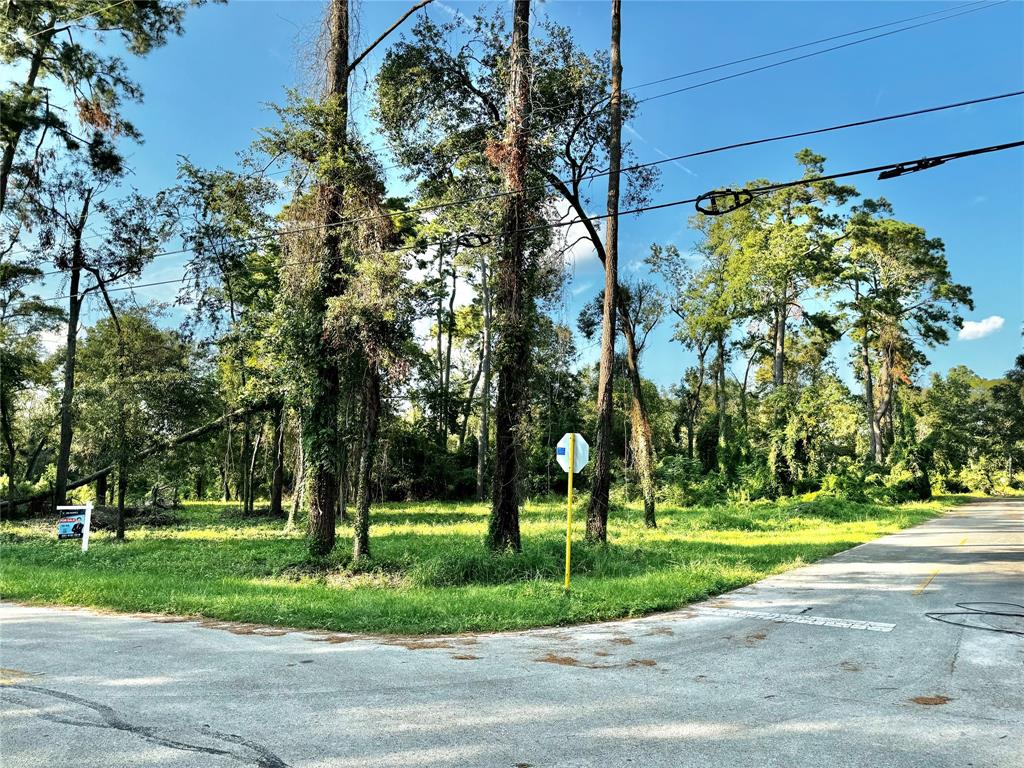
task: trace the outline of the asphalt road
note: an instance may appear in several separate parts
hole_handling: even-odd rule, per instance
[[[633,621],[509,634],[409,640],[295,632],[211,622],[179,622],[0,604],[0,758],[6,768],[149,766],[374,767],[723,766],[1020,767],[1024,753],[1024,635],[988,631],[997,628],[1024,631],[1024,620],[1003,616],[948,617],[989,629],[956,627],[929,619],[924,613],[955,610],[955,602],[1024,602],[1024,503],[1023,499],[986,502],[687,609]]]

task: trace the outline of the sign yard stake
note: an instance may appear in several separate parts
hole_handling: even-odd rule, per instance
[[[82,545],[82,551],[83,553],[88,551],[88,546],[91,527],[91,515],[93,506],[92,502],[87,502],[85,509],[85,525],[83,530]]]
[[[565,571],[564,589],[567,594],[570,587],[571,559],[573,486],[574,474],[584,468],[589,460],[589,445],[584,437],[577,433],[566,433],[558,442],[556,448],[556,460],[558,464],[568,475]]]
[[[573,481],[575,470],[575,433],[570,436],[568,449],[569,455],[567,510],[566,548],[565,565],[565,575],[564,588],[567,593],[570,589],[571,543],[572,539],[572,511],[573,489]]]

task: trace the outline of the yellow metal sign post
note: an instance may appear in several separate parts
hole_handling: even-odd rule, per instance
[[[556,461],[568,474],[567,518],[566,537],[565,574],[564,588],[567,593],[570,588],[572,534],[572,511],[574,475],[585,467],[589,459],[589,445],[583,437],[576,433],[566,433],[559,442],[556,449]]]
[[[567,513],[566,547],[564,588],[567,593],[570,589],[571,558],[572,526],[573,484],[575,464],[575,433],[570,433],[569,438],[568,453],[569,457],[568,462],[569,467],[568,476]]]

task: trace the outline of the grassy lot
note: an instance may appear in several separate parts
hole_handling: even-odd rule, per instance
[[[129,530],[127,543],[118,545],[107,532],[92,534],[89,553],[82,555],[77,542],[56,542],[54,520],[0,523],[0,595],[11,600],[187,615],[308,628],[403,634],[450,633],[471,630],[503,630],[609,619],[669,609],[793,568],[940,514],[953,500],[898,506],[884,506],[820,499],[685,509],[662,507],[657,531],[644,529],[640,510],[623,506],[612,513],[609,547],[574,545],[572,594],[563,596],[564,510],[560,502],[529,504],[522,520],[524,551],[520,556],[490,556],[483,546],[488,508],[477,503],[389,504],[373,508],[373,563],[357,573],[348,568],[350,529],[339,525],[339,549],[328,561],[309,562],[301,532],[285,532],[281,521],[260,517],[241,519],[229,504],[187,503],[172,526]],[[582,524],[575,529],[574,538],[582,540]]]

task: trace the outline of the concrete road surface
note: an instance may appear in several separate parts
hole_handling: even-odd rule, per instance
[[[407,640],[296,632],[212,622],[180,622],[3,604],[0,608],[2,764],[7,768],[148,766],[387,767],[711,766],[1020,767],[1024,764],[1024,636],[990,630],[1024,631],[1024,620],[1008,616],[948,617],[971,628],[930,621],[925,612],[954,611],[957,601],[1024,603],[1024,500],[997,500],[965,506],[950,515],[688,609],[638,620],[510,634]]]

